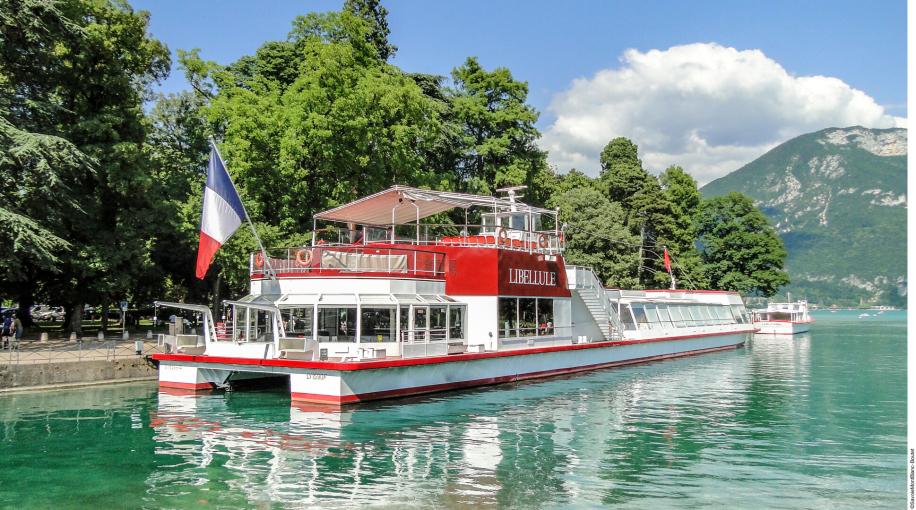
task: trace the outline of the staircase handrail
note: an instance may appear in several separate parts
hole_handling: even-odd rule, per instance
[[[586,288],[595,290],[602,308],[609,318],[615,330],[612,335],[616,332],[618,336],[624,330],[617,311],[611,306],[610,301],[607,295],[607,291],[591,266],[567,266],[574,269],[575,273],[575,288]],[[580,274],[585,277],[580,279]],[[585,283],[583,280],[587,280],[587,286]]]

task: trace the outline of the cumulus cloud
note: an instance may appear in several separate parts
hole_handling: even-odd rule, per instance
[[[575,168],[595,176],[600,169],[598,158],[603,146],[613,137],[626,136],[640,146],[640,156],[648,170],[658,172],[672,164],[681,165],[702,183],[715,179],[751,161],[773,147],[797,135],[826,128],[859,125],[870,127],[905,127],[905,119],[889,115],[871,97],[836,78],[821,76],[794,76],[759,50],[741,50],[712,43],[699,43],[643,52],[632,49],[625,51],[619,68],[601,70],[591,77],[574,80],[568,90],[555,95],[548,109],[555,119],[543,134],[540,145],[549,152],[549,160],[562,172]]]

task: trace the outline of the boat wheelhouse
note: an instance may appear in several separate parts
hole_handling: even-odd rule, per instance
[[[530,206],[519,201],[514,187],[501,198],[396,186],[316,215],[311,245],[258,252],[250,256],[251,294],[236,301],[226,301],[226,315],[217,322],[205,306],[161,302],[157,305],[184,308],[201,315],[204,331],[199,335],[176,335],[168,339],[175,352],[153,356],[160,362],[160,386],[195,390],[223,387],[245,379],[288,376],[293,400],[338,404],[539,377],[732,348],[742,345],[754,328],[738,293],[688,290],[638,291],[605,289],[591,268],[564,265],[564,235],[557,222],[557,211]],[[465,223],[443,222],[444,213],[457,208]]]
[[[778,303],[769,303],[765,310],[755,310],[752,315],[754,325],[759,329],[758,333],[767,334],[794,334],[808,332],[814,320],[809,313],[807,300],[794,301],[796,302]]]

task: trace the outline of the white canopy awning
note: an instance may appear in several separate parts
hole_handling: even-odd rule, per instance
[[[476,206],[489,207],[499,210],[509,210],[514,206],[518,211],[554,214],[555,211],[533,207],[519,202],[512,203],[509,199],[442,191],[426,190],[404,186],[395,186],[383,191],[317,214],[316,219],[372,225],[404,224],[458,207],[467,208]]]

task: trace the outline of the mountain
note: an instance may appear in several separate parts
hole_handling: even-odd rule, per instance
[[[749,164],[704,186],[701,191],[706,198],[736,191],[748,194],[775,225],[788,250],[787,266],[792,282],[786,290],[791,291],[794,298],[805,298],[814,303],[843,305],[880,304],[904,305],[906,290],[906,210],[907,130],[899,128],[887,129],[870,129],[857,127],[831,128],[797,137],[778,146]]]

